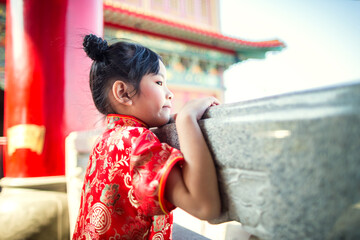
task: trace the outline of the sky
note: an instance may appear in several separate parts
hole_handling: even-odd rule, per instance
[[[279,52],[269,52],[264,60],[251,59],[231,66],[224,74],[225,92],[225,103],[237,102],[290,92],[302,91],[304,90],[360,81],[360,0],[220,0],[220,24],[221,32],[225,35],[246,40],[257,41],[279,39],[285,43],[286,48]]]

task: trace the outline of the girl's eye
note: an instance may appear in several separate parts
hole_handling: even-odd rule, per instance
[[[158,81],[155,83],[161,86],[163,85],[162,81]]]

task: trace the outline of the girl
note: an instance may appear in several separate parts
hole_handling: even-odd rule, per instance
[[[166,69],[160,57],[149,49],[137,44],[126,42],[118,42],[109,46],[103,39],[91,34],[85,36],[83,44],[85,52],[94,61],[90,71],[90,86],[94,102],[98,110],[107,116],[107,129],[97,141],[90,156],[89,163],[85,176],[79,214],[74,232],[73,239],[171,239],[172,223],[172,211],[176,206],[201,219],[207,220],[215,218],[220,214],[220,201],[216,173],[212,157],[197,122],[209,106],[218,105],[217,99],[211,97],[195,100],[186,104],[176,117],[176,123],[181,151],[159,142],[158,138],[147,128],[161,126],[169,122],[172,94],[166,86]]]

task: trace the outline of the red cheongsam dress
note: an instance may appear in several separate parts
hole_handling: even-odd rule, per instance
[[[177,164],[182,164],[183,156],[180,151],[164,143],[160,143],[157,137],[148,129],[144,123],[134,117],[114,114],[106,116],[108,128],[96,142],[89,159],[89,163],[86,171],[80,204],[80,208],[74,232],[73,239],[108,239],[112,240],[125,239],[171,239],[172,229],[172,214],[170,213],[175,207],[164,198],[164,190],[168,175],[173,167]]]

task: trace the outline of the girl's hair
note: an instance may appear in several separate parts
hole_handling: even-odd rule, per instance
[[[111,108],[108,97],[108,92],[116,80],[120,80],[133,86],[136,95],[140,90],[139,88],[141,79],[148,74],[158,74],[160,67],[159,62],[161,58],[159,55],[147,48],[139,44],[123,41],[117,42],[109,46],[106,40],[91,34],[84,36],[83,44],[83,48],[86,53],[93,61],[90,72],[89,81],[92,96],[96,107],[101,113],[106,115],[111,113],[115,113]]]

